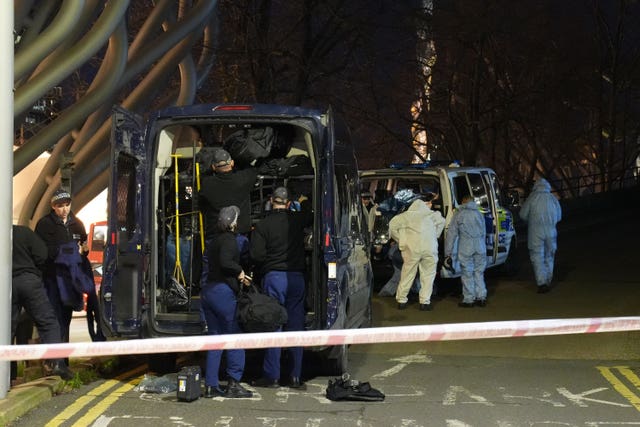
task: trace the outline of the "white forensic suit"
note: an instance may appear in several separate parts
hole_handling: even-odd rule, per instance
[[[400,281],[396,293],[396,301],[401,304],[406,303],[408,294],[412,286],[417,272],[419,271],[421,284],[419,292],[419,304],[430,304],[436,272],[438,257],[438,236],[442,233],[445,221],[440,212],[431,210],[424,201],[419,199],[414,201],[406,211],[393,217],[389,224],[390,236],[398,243],[398,247],[402,254],[403,262]]]
[[[561,208],[559,202],[550,192],[551,187],[548,181],[542,178],[535,182],[531,193],[522,206],[519,214],[522,219],[528,223],[528,239],[527,243],[536,281],[538,287],[550,285],[553,275],[555,253],[557,248],[557,234],[556,225],[561,219]]]

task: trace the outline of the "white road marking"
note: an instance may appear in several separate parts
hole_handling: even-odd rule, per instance
[[[398,364],[380,373],[374,374],[372,378],[387,378],[392,376],[400,372],[407,366],[412,363],[432,363],[432,359],[423,352],[418,353],[414,354],[391,359],[389,361],[395,362],[399,362]]]
[[[582,393],[578,394],[571,393],[568,389],[564,388],[558,388],[557,390],[561,395],[565,397],[571,402],[580,407],[586,407],[590,406],[585,401],[603,404],[622,407],[631,407],[631,405],[608,401],[596,399],[585,397],[585,396],[600,392],[606,390],[610,389],[603,387],[586,391]]]
[[[537,400],[541,402],[548,403],[555,407],[565,407],[566,405],[560,402],[551,399],[551,393],[547,392],[543,392],[543,396],[541,397],[532,396],[510,395],[504,393],[504,387],[500,387],[501,391],[503,391],[503,398],[511,403],[515,403],[514,400],[520,399]]]
[[[450,386],[446,392],[445,397],[443,401],[443,405],[448,406],[452,406],[458,404],[457,395],[462,394],[466,395],[474,401],[470,401],[458,402],[461,403],[475,403],[482,404],[486,406],[493,406],[495,405],[482,396],[474,394],[465,388],[461,386]]]
[[[90,427],[107,427],[112,420],[119,419],[144,420],[158,420],[162,417],[152,416],[138,416],[126,415],[114,416],[108,417],[101,414]],[[182,424],[185,425],[192,425],[190,424]]]
[[[262,422],[262,426],[269,427],[275,427],[278,425],[278,421],[285,421],[292,420],[296,420],[292,418],[278,417],[256,417],[257,420],[261,420]]]

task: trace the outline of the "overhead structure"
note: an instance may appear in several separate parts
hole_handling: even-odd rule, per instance
[[[14,0],[15,10],[14,123],[16,131],[13,174],[18,173],[45,152],[51,154],[40,174],[34,181],[20,210],[18,223],[32,225],[49,210],[50,195],[70,176],[75,212],[108,187],[110,149],[109,144],[112,105],[118,104],[143,116],[149,111],[173,105],[190,105],[213,65],[217,0],[162,0],[141,2],[126,0]],[[41,118],[26,132],[22,131],[32,112],[39,112]],[[53,114],[51,107],[53,101],[58,106]]]

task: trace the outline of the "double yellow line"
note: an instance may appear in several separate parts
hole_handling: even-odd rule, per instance
[[[96,399],[100,398],[102,399],[98,402],[73,424],[73,427],[89,426],[93,422],[111,405],[125,393],[131,390],[140,382],[143,377],[141,374],[147,370],[147,366],[143,365],[124,373],[111,380],[108,380],[85,395],[81,396],[72,404],[46,424],[46,427],[57,427],[75,416],[82,410]],[[107,395],[103,397],[110,390],[123,382],[126,381],[126,383]]]
[[[598,366],[597,368],[600,373],[613,387],[616,391],[626,399],[640,412],[640,379],[629,367],[623,366],[608,367]],[[618,375],[619,375],[623,378],[619,379]]]

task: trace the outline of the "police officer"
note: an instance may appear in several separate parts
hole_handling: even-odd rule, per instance
[[[199,194],[203,209],[205,213],[206,231],[206,236],[209,237],[217,233],[217,218],[220,211],[223,207],[234,205],[240,209],[236,232],[246,235],[250,232],[250,216],[251,212],[250,193],[256,181],[257,171],[253,166],[242,169],[235,169],[234,161],[226,150],[221,148],[214,151],[211,166],[213,174],[204,176]]]
[[[302,212],[295,212],[288,209],[289,199],[288,190],[284,187],[277,187],[271,198],[273,208],[266,217],[257,224],[251,238],[250,249],[251,258],[259,268],[264,292],[276,298],[287,310],[288,320],[283,329],[289,331],[304,331],[305,267],[304,228],[311,222],[312,216],[306,200],[302,203]],[[263,365],[263,376],[252,382],[253,386],[274,388],[279,386],[281,348],[270,348],[265,350]],[[291,364],[287,386],[298,389],[305,389],[306,385],[301,380],[303,347],[289,347]]]
[[[221,209],[228,206],[237,206],[240,211],[237,222],[236,237],[240,248],[245,248],[248,253],[248,242],[247,238],[251,227],[251,204],[250,195],[257,178],[257,171],[253,166],[242,169],[235,169],[234,161],[226,150],[219,148],[213,151],[211,164],[212,174],[206,175],[203,179],[199,193],[200,206],[204,214],[205,222],[205,251],[203,255],[203,270],[202,284],[207,283],[208,266],[208,252],[206,248],[210,245],[219,231],[217,224],[218,216]],[[249,255],[241,252],[242,262]]]
[[[84,305],[82,292],[95,292],[95,287],[89,261],[86,257],[88,253],[87,236],[85,227],[81,220],[77,218],[71,210],[71,196],[69,192],[63,189],[57,189],[51,199],[51,211],[37,222],[35,231],[45,243],[48,249],[48,256],[45,264],[44,277],[45,288],[60,324],[61,338],[62,342],[69,342],[69,331],[73,310],[82,310]],[[78,289],[77,285],[78,281],[82,281],[84,289]],[[70,259],[73,264],[62,265]],[[78,260],[83,265],[78,265],[74,260]]]
[[[19,315],[22,308],[33,318],[42,342],[46,344],[61,343],[60,327],[57,317],[44,289],[40,267],[47,260],[47,247],[37,234],[27,227],[14,225],[13,230],[12,276],[11,313],[11,326],[12,336],[15,334]],[[73,375],[62,359],[54,359],[52,363],[52,375],[59,375],[66,380],[72,379]]]
[[[217,221],[218,233],[209,248],[209,263],[208,282],[204,284],[201,293],[202,310],[207,324],[207,334],[212,335],[242,333],[235,315],[237,301],[236,296],[240,289],[241,284],[246,281],[244,271],[239,262],[239,251],[235,236],[240,212],[237,206],[231,206],[220,209]],[[247,398],[252,396],[252,392],[244,388],[239,382],[243,375],[245,362],[245,351],[242,349],[226,350],[226,372],[229,379],[225,391],[220,388],[218,375],[223,350],[208,350],[207,355],[205,381],[205,397],[210,398],[218,396],[232,398]]]

